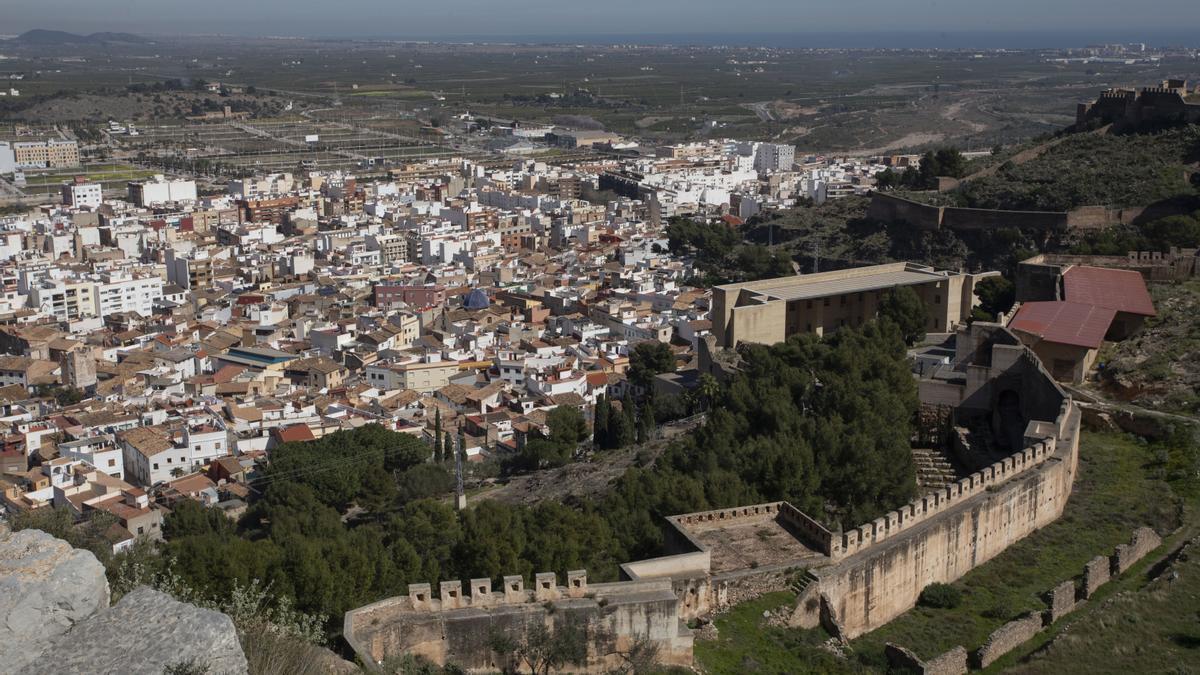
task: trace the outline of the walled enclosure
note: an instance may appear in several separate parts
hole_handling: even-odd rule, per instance
[[[978,322],[959,331],[952,370],[918,382],[922,404],[953,406],[958,416],[991,419],[998,430],[1017,427],[1009,456],[940,490],[936,490],[851,531],[832,531],[783,501],[674,516],[665,523],[667,556],[622,564],[624,582],[587,586],[584,572],[570,572],[566,589],[557,587],[553,575],[537,575],[534,591],[526,591],[521,577],[505,577],[503,591],[493,594],[490,580],[472,580],[470,598],[464,596],[458,582],[442,582],[436,600],[428,584],[410,584],[409,595],[385,600],[346,614],[344,636],[367,665],[377,664],[387,657],[410,652],[440,664],[451,662],[475,672],[498,668],[487,638],[497,630],[516,636],[537,622],[553,627],[568,619],[590,627],[588,672],[600,672],[621,662],[621,654],[642,637],[659,645],[663,663],[691,664],[692,636],[683,621],[715,612],[768,591],[791,588],[798,593],[791,624],[811,628],[823,619],[845,640],[877,628],[913,607],[922,589],[932,582],[950,583],[1028,534],[1060,517],[1075,476],[1080,413],[1032,354],[1011,333],[997,325]],[[768,564],[741,564],[747,528],[770,530],[773,546],[763,553]],[[1003,400],[1009,401],[1007,414],[1000,411]]]

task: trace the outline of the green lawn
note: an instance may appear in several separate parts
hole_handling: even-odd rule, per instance
[[[1169,529],[1186,522],[1192,530],[1197,524],[1197,480],[1180,478],[1178,454],[1150,445],[1127,435],[1085,432],[1081,438],[1079,473],[1065,512],[1059,520],[1029,536],[953,584],[962,592],[962,603],[955,609],[917,608],[877,630],[851,642],[851,659],[840,661],[817,647],[827,636],[820,630],[804,631],[764,627],[762,612],[792,603],[791,594],[772,594],[739,606],[717,620],[719,640],[695,642],[696,663],[710,673],[886,672],[883,643],[896,642],[929,659],[959,644],[974,652],[998,626],[1026,611],[1046,609],[1043,594],[1058,583],[1081,574],[1084,564],[1096,555],[1109,555],[1117,544],[1127,542],[1134,528],[1155,522]],[[1197,603],[1193,592],[1190,613],[1158,617],[1156,606],[1166,609],[1184,600],[1157,598],[1137,620],[1141,631],[1158,635],[1161,640],[1174,640],[1200,661]],[[1139,567],[1103,589],[1101,599],[1142,585]],[[1043,635],[1005,661],[1009,665],[1048,638]],[[1121,615],[1106,612],[1097,620],[1115,624]]]
[[[776,675],[810,673],[857,673],[865,671],[856,664],[837,658],[818,646],[829,637],[821,630],[801,631],[765,625],[764,613],[784,607],[790,608],[796,598],[791,592],[776,592],[742,604],[716,619],[718,638],[712,641],[696,640],[694,651],[696,664],[705,672],[713,675],[726,674],[757,673]]]

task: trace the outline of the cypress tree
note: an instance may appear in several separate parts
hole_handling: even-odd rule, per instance
[[[434,461],[439,462],[443,460],[442,445],[442,429],[440,408],[435,408],[435,419],[433,445]]]
[[[602,393],[599,397],[594,409],[593,432],[593,443],[595,447],[602,448],[607,448],[610,424],[611,406],[606,397]]]

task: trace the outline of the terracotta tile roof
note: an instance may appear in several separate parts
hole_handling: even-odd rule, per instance
[[[1010,323],[1008,328],[1041,337],[1045,341],[1094,349],[1099,348],[1116,313],[1114,309],[1089,304],[1061,301],[1031,302],[1022,305]]]
[[[1083,266],[1069,268],[1063,275],[1065,301],[1093,305],[1118,311],[1145,316],[1155,316],[1156,312],[1142,275],[1135,271]]]
[[[276,429],[274,433],[280,442],[303,442],[315,440],[315,437],[307,424],[295,424],[287,427]]]

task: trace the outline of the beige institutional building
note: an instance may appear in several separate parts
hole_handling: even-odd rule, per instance
[[[712,323],[720,347],[732,347],[741,342],[775,344],[797,333],[824,334],[846,326],[858,326],[874,317],[885,292],[903,286],[911,287],[924,302],[929,314],[927,330],[931,332],[950,332],[967,320],[975,303],[974,288],[978,280],[998,273],[969,274],[937,270],[920,264],[902,262],[804,275],[800,275],[718,286],[713,289]]]

